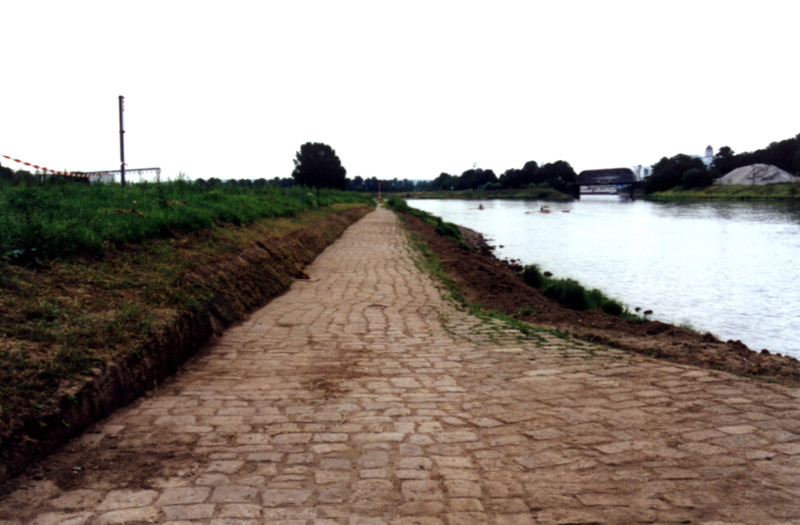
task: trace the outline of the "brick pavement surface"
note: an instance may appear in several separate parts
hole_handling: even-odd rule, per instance
[[[295,282],[290,291],[255,313],[195,358],[170,383],[99,424],[22,479],[18,490],[0,499],[0,524],[105,524],[128,523],[424,525],[455,524],[615,524],[620,523],[763,524],[800,523],[800,391],[717,372],[657,361],[541,332],[527,336],[497,321],[481,320],[458,310],[417,266],[402,229],[393,214],[380,208],[351,227],[306,270],[311,280]]]

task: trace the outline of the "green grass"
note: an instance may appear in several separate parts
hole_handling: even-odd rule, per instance
[[[674,201],[699,199],[720,200],[800,200],[800,183],[785,183],[787,184],[751,185],[713,185],[703,189],[687,190],[680,187],[663,192],[658,192],[647,196],[647,198],[655,200]]]
[[[250,224],[264,218],[296,216],[300,212],[316,207],[315,195],[307,188],[282,189],[274,186],[250,187],[223,185],[210,188],[183,181],[131,184],[125,188],[112,184],[86,184],[64,181],[51,183],[43,182],[12,185],[0,182],[0,266],[4,262],[37,266],[48,260],[73,256],[77,254],[99,256],[109,247],[135,243],[154,238],[167,238],[176,233],[186,233],[210,228],[219,225],[237,225]],[[338,202],[366,202],[368,196],[332,190],[322,190],[320,197],[322,207]]]
[[[559,279],[550,277],[543,274],[537,265],[528,265],[523,269],[522,278],[527,284],[542,291],[545,296],[558,302],[564,306],[577,310],[593,310],[598,309],[610,315],[633,317],[619,301],[610,298],[597,289],[588,290],[575,280],[569,279]]]

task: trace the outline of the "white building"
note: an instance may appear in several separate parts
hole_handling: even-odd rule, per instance
[[[705,150],[704,155],[688,155],[693,158],[697,158],[701,160],[707,168],[710,168],[712,162],[714,158],[714,151],[712,146],[708,145]]]
[[[710,168],[711,163],[713,162],[714,154],[713,148],[709,145],[708,145],[705,151],[705,153],[702,159],[707,168]]]

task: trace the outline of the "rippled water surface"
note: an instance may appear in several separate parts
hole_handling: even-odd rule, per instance
[[[559,277],[570,277],[624,302],[632,310],[636,307],[654,310],[653,318],[712,333],[725,340],[737,338],[756,351],[763,348],[800,358],[800,206],[765,203],[656,203],[645,201],[624,201],[612,196],[584,196],[580,201],[563,204],[523,201],[408,200],[410,205],[485,234],[497,248],[498,257],[520,259],[523,264],[535,263]],[[540,206],[549,204],[552,213],[539,213]]]

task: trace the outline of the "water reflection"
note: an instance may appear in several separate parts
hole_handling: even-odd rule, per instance
[[[620,299],[632,309],[637,306],[655,311],[654,317],[674,324],[686,324],[702,331],[709,331],[724,339],[740,339],[753,349],[763,348],[800,357],[800,341],[796,331],[800,323],[800,294],[795,290],[800,277],[800,206],[768,203],[656,203],[645,201],[625,201],[613,196],[591,196],[575,202],[550,205],[552,213],[539,213],[540,201],[482,201],[483,210],[479,210],[477,201],[410,200],[408,204],[484,233],[498,246],[497,255],[540,265],[560,277],[571,277]]]

